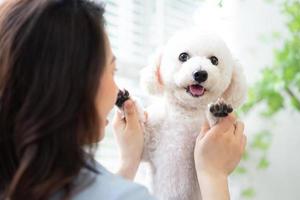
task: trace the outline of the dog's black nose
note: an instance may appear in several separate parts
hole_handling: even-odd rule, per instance
[[[197,81],[199,83],[206,81],[208,77],[208,73],[206,71],[200,70],[202,71],[198,71],[194,72],[193,76],[195,81]]]

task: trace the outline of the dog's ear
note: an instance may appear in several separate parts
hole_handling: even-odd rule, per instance
[[[234,64],[233,69],[231,81],[228,87],[223,94],[222,97],[225,101],[225,102],[229,104],[234,108],[236,108],[242,104],[246,100],[247,94],[247,87],[246,78],[244,74],[243,69],[239,62],[237,61],[235,61],[235,66]]]
[[[162,58],[163,48],[159,48],[151,58],[149,62],[148,66],[147,66],[141,70],[140,75],[141,78],[140,81],[141,86],[150,94],[155,95],[161,95],[163,92],[163,81],[161,77],[160,70],[161,60]]]

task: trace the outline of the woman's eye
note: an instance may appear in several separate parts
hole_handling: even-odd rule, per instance
[[[211,59],[210,60],[213,65],[218,65],[218,58],[214,56],[213,56],[209,58]]]
[[[179,60],[182,62],[186,62],[190,57],[188,53],[184,52],[185,53],[181,53],[179,56]]]
[[[114,76],[117,72],[118,70],[116,67],[113,71]]]

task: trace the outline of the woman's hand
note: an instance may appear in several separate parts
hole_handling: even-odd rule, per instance
[[[194,154],[195,164],[198,179],[203,199],[208,199],[212,200],[217,199],[229,199],[228,185],[227,180],[228,175],[235,169],[239,162],[245,149],[246,141],[246,137],[243,132],[244,130],[244,124],[238,120],[235,124],[236,118],[232,113],[228,117],[221,119],[219,123],[211,128],[210,129],[208,123],[204,124],[196,142]]]
[[[116,140],[120,149],[121,159],[121,167],[118,174],[124,177],[129,179],[133,179],[139,166],[143,150],[144,141],[144,137],[142,127],[139,121],[137,109],[133,101],[128,99],[124,104],[125,119],[122,119],[122,114],[120,111],[116,111],[113,123],[114,132]]]

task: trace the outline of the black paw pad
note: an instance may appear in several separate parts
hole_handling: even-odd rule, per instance
[[[227,115],[233,111],[233,107],[232,109],[231,105],[223,103],[224,102],[218,102],[218,103],[211,105],[210,110],[210,112],[214,115],[212,116],[219,117],[224,117],[229,116]]]
[[[124,91],[120,90],[119,89],[117,100],[115,104],[117,106],[120,108],[122,108],[122,107],[126,100],[127,101],[130,97],[129,93],[128,91],[124,89]]]

